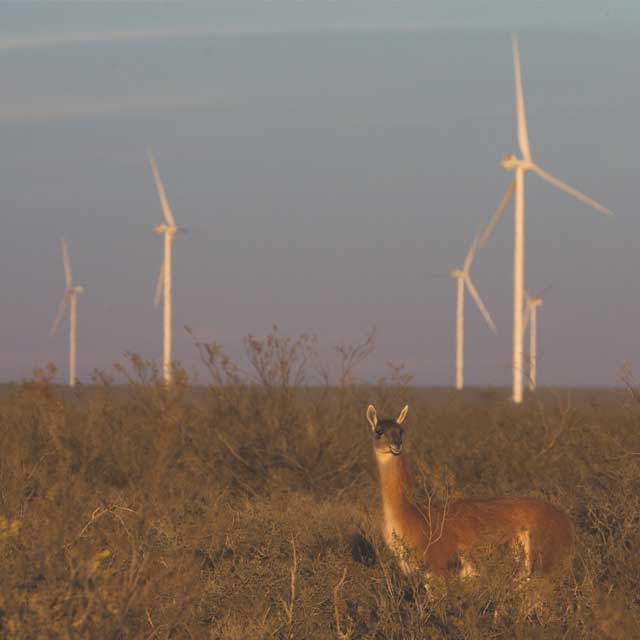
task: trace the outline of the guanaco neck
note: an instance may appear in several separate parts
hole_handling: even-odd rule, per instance
[[[420,514],[409,498],[412,491],[412,484],[404,454],[396,456],[389,453],[381,453],[375,450],[375,455],[379,473],[382,499],[384,520],[387,528],[391,527],[395,530],[397,535],[402,535],[402,530],[416,520],[420,519]]]

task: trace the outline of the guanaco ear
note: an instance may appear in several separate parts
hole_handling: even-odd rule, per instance
[[[367,409],[366,416],[367,414],[367,419],[371,426],[373,431],[376,427],[378,422],[376,410],[374,406],[370,404]]]
[[[402,424],[404,421],[406,417],[409,408],[408,405],[405,405],[401,412],[396,420],[397,425],[398,424]]]

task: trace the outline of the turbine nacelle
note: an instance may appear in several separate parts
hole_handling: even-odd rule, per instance
[[[533,163],[519,158],[513,154],[507,154],[501,159],[500,164],[501,168],[508,171],[514,171],[518,169],[518,168],[522,168],[526,171],[532,169]]]
[[[159,234],[167,234],[175,235],[179,230],[179,228],[175,226],[171,226],[165,223],[161,223],[154,227],[154,231]]]
[[[69,289],[68,288],[67,294],[70,295],[75,295],[84,293],[84,288],[81,286],[76,286]]]
[[[450,272],[450,276],[454,279],[460,279],[465,277],[465,273],[461,270],[454,270]]]

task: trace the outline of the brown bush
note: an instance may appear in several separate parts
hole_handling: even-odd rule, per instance
[[[389,378],[371,386],[357,384],[356,367],[373,348],[373,335],[359,345],[337,349],[336,386],[320,364],[314,338],[285,339],[276,330],[264,340],[247,338],[247,372],[212,345],[198,345],[212,377],[211,388],[193,387],[178,367],[174,386],[164,389],[154,364],[132,355],[117,370],[128,382],[118,386],[104,373],[96,373],[96,384],[71,391],[51,385],[53,371],[40,372],[34,379],[8,388],[0,395],[0,638],[438,638],[640,638],[640,406],[631,392],[541,392],[519,408],[510,404],[504,391],[458,393],[413,388],[401,367],[393,366]],[[520,601],[527,596],[507,587],[514,567],[501,560],[477,579],[432,585],[428,597],[418,576],[403,576],[385,549],[378,528],[379,495],[364,412],[370,401],[392,416],[409,401],[408,444],[419,496],[534,494],[565,508],[577,524],[578,546],[572,573],[558,585],[542,611],[526,615]]]

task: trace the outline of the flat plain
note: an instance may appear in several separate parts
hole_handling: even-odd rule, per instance
[[[631,378],[618,390],[541,390],[516,407],[503,389],[454,390],[411,388],[409,377],[396,370],[376,384],[356,385],[350,371],[360,353],[343,349],[337,385],[307,383],[313,363],[308,339],[288,340],[273,335],[263,341],[246,341],[251,369],[245,373],[214,346],[201,348],[211,376],[211,386],[194,385],[178,367],[174,385],[165,389],[154,364],[130,355],[120,368],[128,383],[116,384],[105,373],[96,373],[94,383],[71,390],[52,384],[52,371],[38,371],[32,379],[4,387],[0,393],[0,636],[10,638],[599,638],[640,638],[640,401]],[[511,587],[516,565],[487,556],[487,572],[476,578],[433,583],[427,593],[419,576],[403,576],[383,544],[379,525],[380,499],[365,411],[372,401],[383,415],[393,416],[408,402],[407,443],[417,499],[447,500],[460,496],[524,495],[542,497],[566,510],[577,527],[577,548],[571,571],[556,582],[543,607],[523,613],[521,593]]]

